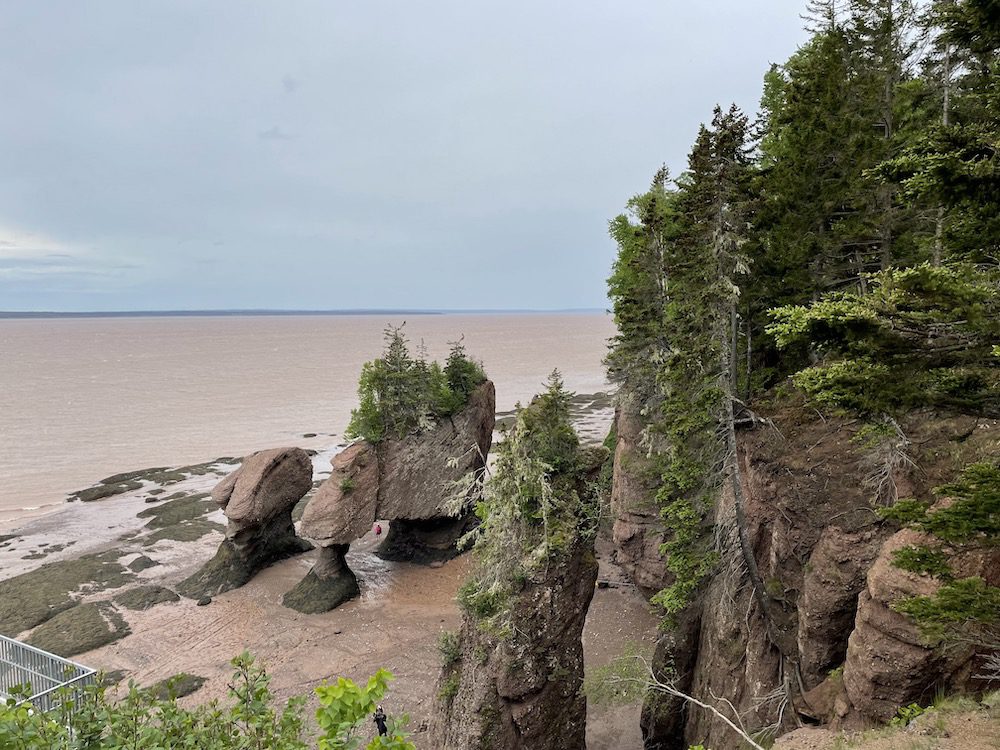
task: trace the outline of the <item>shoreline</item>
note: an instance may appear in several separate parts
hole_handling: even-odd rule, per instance
[[[231,659],[246,648],[267,667],[278,700],[307,693],[323,680],[342,675],[361,681],[382,666],[397,675],[387,702],[394,713],[408,712],[417,742],[435,710],[440,661],[437,644],[441,632],[458,628],[462,616],[455,597],[473,562],[467,554],[436,567],[383,561],[373,553],[379,541],[371,532],[350,546],[348,561],[361,583],[361,596],[328,613],[307,616],[284,607],[280,600],[310,569],[317,552],[313,550],[268,566],[244,587],[213,597],[206,607],[173,595],[172,588],[211,558],[223,536],[225,517],[207,494],[222,476],[236,468],[238,459],[222,459],[175,469],[154,468],[106,478],[112,485],[140,484],[102,499],[68,503],[53,513],[25,521],[12,533],[0,533],[0,621],[13,637],[31,637],[39,647],[56,650],[55,643],[77,643],[72,658],[113,675],[115,682],[149,686],[184,672],[204,680],[184,701],[193,704],[226,697]],[[632,645],[651,655],[659,621],[611,558],[611,543],[604,539],[598,550],[602,580],[611,584],[596,590],[583,638],[587,671],[606,664]],[[641,750],[638,704],[621,707],[591,706],[587,745],[593,750]],[[613,418],[612,396],[600,393],[576,395],[573,404],[574,424],[585,444],[602,441]],[[339,442],[313,454],[314,487],[292,512],[296,521],[314,491],[330,473],[330,460],[345,444]],[[109,619],[109,632],[92,641],[83,618],[88,609]],[[3,599],[22,604],[4,612]],[[43,632],[52,642],[37,642]],[[305,714],[316,706],[311,696]],[[171,480],[157,485],[150,477]]]

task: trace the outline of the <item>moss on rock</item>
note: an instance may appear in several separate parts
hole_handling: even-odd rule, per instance
[[[179,601],[180,597],[169,589],[155,584],[151,584],[130,589],[114,598],[114,602],[128,609],[136,611],[143,611],[161,603],[170,603]]]
[[[292,589],[285,594],[282,600],[284,606],[305,614],[316,614],[330,611],[359,595],[360,591],[356,577],[348,569],[345,574],[327,579],[320,578],[311,569],[308,574]]]
[[[121,639],[131,632],[126,622],[119,612],[108,602],[80,604],[62,612],[36,628],[26,640],[28,644],[64,657],[68,657],[98,648]]]
[[[105,553],[100,555],[89,555],[73,560],[58,561],[46,564],[32,571],[0,581],[0,634],[14,637],[21,632],[37,626],[77,604],[73,594],[86,585],[91,590],[97,590],[120,587],[133,578],[132,574],[115,561],[114,553]]]
[[[168,499],[154,507],[149,508],[138,513],[136,517],[144,519],[148,518],[147,528],[158,529],[197,519],[217,509],[216,504],[208,499],[208,493],[198,493],[191,495],[185,495],[173,500]]]
[[[159,681],[145,690],[157,701],[164,701],[182,698],[195,692],[201,688],[207,680],[207,678],[185,672],[181,672],[169,678]]]
[[[130,571],[137,573],[161,564],[144,555],[140,555],[127,566]]]

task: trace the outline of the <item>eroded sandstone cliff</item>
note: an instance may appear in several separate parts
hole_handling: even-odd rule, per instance
[[[888,720],[901,705],[931,701],[936,691],[972,688],[973,649],[936,650],[927,644],[911,621],[890,607],[900,597],[933,592],[933,579],[903,571],[892,565],[892,550],[914,540],[875,512],[887,495],[932,500],[932,489],[949,480],[968,462],[1000,453],[1000,425],[995,421],[915,412],[901,426],[907,440],[898,447],[913,463],[884,454],[858,437],[859,423],[841,418],[825,418],[798,405],[782,407],[772,421],[740,432],[740,462],[746,505],[747,536],[766,591],[767,613],[754,595],[734,537],[732,495],[724,491],[714,511],[721,565],[677,626],[661,638],[654,660],[657,671],[684,691],[723,706],[731,704],[747,729],[779,734],[807,721],[851,728]],[[650,507],[651,490],[646,476],[625,476],[641,467],[640,424],[626,414],[618,414],[619,444],[616,454],[615,501],[617,555],[639,586],[648,590],[663,562],[656,544],[644,541],[664,533]],[[644,707],[643,724],[649,750],[683,750],[697,742],[713,748],[737,747],[738,739],[721,721],[678,700],[654,695]],[[995,552],[963,560],[963,574],[1000,579],[1000,557]]]

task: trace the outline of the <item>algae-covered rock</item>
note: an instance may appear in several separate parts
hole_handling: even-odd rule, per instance
[[[159,565],[161,564],[144,555],[140,555],[128,565],[128,569],[136,573]]]
[[[170,589],[154,584],[133,588],[114,597],[114,602],[128,609],[136,611],[143,611],[161,603],[170,603],[179,601],[180,597]]]
[[[62,612],[36,628],[26,640],[28,644],[63,657],[69,657],[98,648],[121,639],[131,632],[126,622],[109,602],[80,604]]]
[[[161,528],[145,536],[142,540],[143,546],[147,547],[152,546],[159,541],[164,540],[183,542],[195,542],[210,533],[225,531],[226,526],[204,519],[192,520]]]
[[[43,565],[32,571],[0,581],[0,634],[15,637],[21,632],[37,626],[76,604],[73,594],[86,585],[90,591],[119,587],[131,580],[134,576],[115,561],[114,552],[98,555],[87,555],[74,560],[57,561]]]
[[[162,701],[182,698],[192,694],[201,688],[208,678],[184,672],[182,672],[158,682],[145,689],[157,701]]]
[[[149,508],[137,514],[137,518],[149,519],[146,524],[147,528],[156,529],[164,528],[200,518],[216,509],[214,503],[208,499],[208,492],[191,495],[187,495],[174,499],[167,498],[164,502],[154,507]]]
[[[320,548],[320,558],[302,581],[284,595],[282,602],[285,606],[305,614],[315,614],[329,611],[359,595],[360,591],[356,576],[347,565],[344,559],[349,545],[344,544]]]
[[[73,493],[70,497],[70,501],[78,500],[84,502],[90,502],[101,500],[141,488],[143,483],[133,480],[128,480],[110,484],[100,484]]]

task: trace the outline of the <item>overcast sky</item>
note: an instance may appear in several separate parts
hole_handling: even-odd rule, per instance
[[[665,161],[677,175],[696,132],[717,101],[755,110],[768,63],[783,61],[802,41],[799,0],[350,0],[143,0],[0,0],[0,310],[89,310],[275,308],[568,308],[605,306],[605,281],[614,253],[606,224]]]

